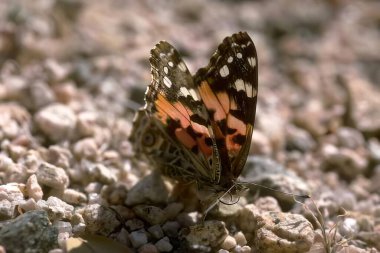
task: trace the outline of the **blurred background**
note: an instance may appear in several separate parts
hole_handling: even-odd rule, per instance
[[[252,154],[276,160],[290,171],[296,172],[309,186],[320,206],[335,207],[329,209],[331,217],[337,214],[337,205],[370,215],[379,214],[380,164],[380,0],[274,0],[270,1],[196,0],[189,1],[121,0],[96,1],[86,0],[1,0],[0,5],[0,101],[16,103],[25,109],[18,119],[8,107],[0,107],[2,111],[8,110],[11,120],[0,120],[0,133],[18,145],[24,145],[25,140],[16,139],[17,131],[9,131],[10,121],[22,126],[23,119],[33,118],[35,123],[31,128],[41,129],[32,139],[47,147],[53,143],[59,143],[72,150],[76,158],[95,159],[89,150],[75,149],[77,141],[84,137],[93,137],[98,149],[106,142],[122,157],[128,157],[129,151],[125,144],[135,110],[144,104],[144,92],[151,80],[149,61],[150,49],[161,40],[166,40],[179,50],[191,72],[195,73],[198,68],[205,66],[223,38],[239,31],[248,31],[258,50],[259,86],[257,115],[251,150]],[[60,114],[64,119],[77,117],[79,124],[73,123],[60,136],[56,130],[44,129],[44,122],[34,115],[56,101],[69,107],[75,115]],[[22,173],[17,173],[3,182],[16,181],[25,182]],[[74,183],[81,185],[79,177],[69,173]],[[67,139],[73,131],[79,131],[79,135],[70,139],[69,144]],[[297,185],[284,191],[297,192]],[[100,132],[91,129],[95,125],[106,132]],[[124,123],[114,124],[115,119]]]

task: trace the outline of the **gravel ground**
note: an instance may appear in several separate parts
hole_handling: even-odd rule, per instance
[[[46,0],[24,1],[2,0],[0,6],[0,252],[73,252],[74,243],[91,246],[97,252],[113,248],[112,252],[242,252],[380,252],[380,60],[380,1],[361,0],[215,1],[134,1]],[[254,186],[234,205],[219,205],[208,214],[206,221],[202,223],[202,210],[193,187],[177,183],[161,176],[154,167],[136,158],[129,140],[134,113],[143,103],[144,92],[150,81],[149,51],[160,40],[169,41],[179,50],[192,73],[208,63],[209,58],[223,38],[239,31],[248,31],[256,45],[259,61],[259,90],[256,122],[250,153],[242,178],[279,190],[296,194],[311,194],[311,198],[299,203],[286,195]]]

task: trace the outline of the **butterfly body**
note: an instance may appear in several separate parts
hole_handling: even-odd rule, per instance
[[[148,87],[145,98],[147,105],[137,113],[134,123],[131,139],[136,154],[142,156],[161,170],[163,174],[180,181],[186,182],[195,181],[200,188],[217,193],[227,191],[235,184],[245,164],[249,151],[256,111],[258,80],[256,49],[248,33],[240,32],[224,39],[206,67],[199,69],[196,74],[192,76],[177,51],[169,43],[162,41],[151,51],[152,82]]]

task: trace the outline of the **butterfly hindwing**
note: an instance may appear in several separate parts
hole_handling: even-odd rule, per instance
[[[186,66],[176,49],[166,42],[162,40],[151,52],[151,56],[150,60],[152,72],[152,82],[146,93],[146,108],[170,141],[175,145],[178,145],[183,148],[185,153],[197,169],[199,175],[194,175],[211,182],[217,181],[214,168],[209,166],[209,161],[216,160],[217,151],[215,145],[212,145],[213,136],[212,131],[209,127],[209,118],[205,107],[194,84],[193,79]]]

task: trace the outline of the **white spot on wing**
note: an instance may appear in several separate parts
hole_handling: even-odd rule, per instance
[[[191,96],[188,89],[185,87],[181,87],[180,90],[180,91],[186,98],[189,94]]]
[[[233,61],[233,57],[231,55],[227,60],[228,63],[232,63]]]
[[[199,101],[200,99],[197,92],[193,89],[190,89],[189,91],[194,100]]]
[[[249,57],[248,60],[249,64],[254,68],[256,65],[256,59],[252,57]]]
[[[248,97],[250,97],[251,98],[256,96],[257,94],[257,90],[253,87],[251,83],[245,83],[246,87],[247,98]]]
[[[172,83],[170,79],[169,79],[166,75],[163,79],[164,84],[169,88],[172,86]]]
[[[186,72],[187,70],[187,68],[184,62],[181,61],[178,65],[178,67],[182,72]]]
[[[219,72],[222,77],[227,77],[229,74],[229,70],[227,66],[228,65],[225,65],[221,68],[220,68]]]
[[[237,91],[243,90],[244,92],[245,90],[245,84],[243,80],[241,79],[237,79],[235,82],[235,87]]]
[[[167,55],[163,53],[161,53],[159,54],[160,58],[162,58]]]
[[[242,54],[240,52],[236,54],[237,58],[242,58]]]
[[[168,64],[171,68],[172,67],[174,66],[173,62],[169,61]]]
[[[163,69],[166,75],[167,73],[168,75],[168,68],[165,66]]]

